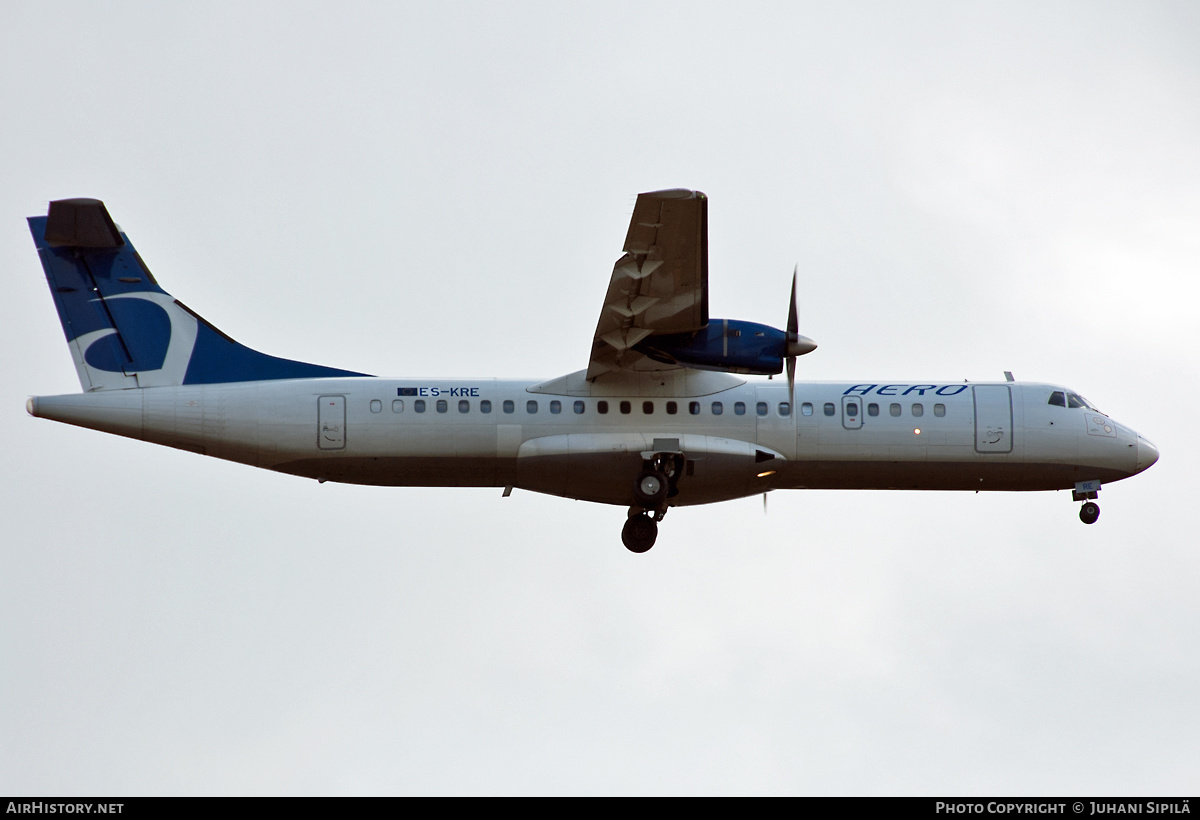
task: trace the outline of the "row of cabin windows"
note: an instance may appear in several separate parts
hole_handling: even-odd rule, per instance
[[[423,398],[412,401],[413,412],[426,413],[428,403]],[[490,415],[494,407],[491,400],[484,399],[479,401],[479,412]],[[449,402],[443,398],[433,402],[437,413],[449,412]],[[747,414],[747,403],[739,401],[732,404],[734,414],[738,416]],[[823,405],[824,416],[831,417],[836,416],[837,408],[835,402],[828,402]],[[596,411],[602,415],[610,412],[610,402],[599,399],[596,403]],[[714,401],[710,406],[711,415],[724,415],[724,402]],[[500,405],[505,414],[515,413],[516,404],[513,400],[504,400]],[[539,412],[539,401],[529,399],[526,403],[526,414],[535,414]],[[924,416],[924,404],[914,403],[909,406],[912,417]],[[903,409],[901,403],[890,403],[889,414],[893,417],[902,417]],[[766,416],[770,410],[767,402],[756,402],[755,411],[758,416]],[[688,404],[688,413],[695,416],[701,413],[701,402],[691,400]],[[628,415],[632,412],[632,402],[621,400],[618,404],[619,413]],[[667,401],[664,408],[668,415],[676,415],[680,410],[676,401]],[[880,415],[880,404],[870,402],[866,407],[868,416],[876,417]],[[457,402],[458,413],[468,414],[471,409],[469,400],[462,399]],[[577,399],[572,406],[574,414],[583,414],[586,410],[586,402]],[[643,401],[642,414],[651,415],[656,411],[654,401]],[[782,402],[777,405],[778,414],[783,417],[790,416],[790,403]],[[562,414],[562,401],[552,400],[549,404],[549,413]],[[801,404],[801,415],[812,416],[814,412],[814,405],[808,401]],[[405,400],[397,399],[392,402],[393,413],[400,413],[404,411]],[[945,404],[938,403],[933,405],[933,412],[936,417],[945,417]],[[370,412],[377,413],[382,412],[382,401],[373,399],[370,403]],[[858,414],[858,404],[850,401],[847,405],[847,415],[854,416]],[[1071,404],[1072,407],[1088,405]],[[1052,394],[1051,403],[1056,403]]]
[[[414,399],[412,403],[412,411],[419,413],[427,412],[428,402],[423,399]],[[517,408],[514,400],[502,400],[501,407],[503,414],[513,414]],[[559,400],[550,400],[548,411],[552,414],[562,414],[564,404]],[[620,413],[627,415],[633,412],[633,403],[627,400],[616,403]],[[449,412],[449,400],[439,399],[433,402],[437,413]],[[700,415],[702,409],[700,401],[691,401],[686,408],[689,415]],[[598,400],[595,407],[596,412],[603,415],[610,412],[610,403],[605,400]],[[665,404],[665,414],[674,415],[679,414],[679,403],[668,400]],[[490,414],[493,410],[492,400],[479,400],[479,413]],[[747,414],[747,404],[740,401],[733,403],[733,413],[738,416]],[[755,411],[758,416],[767,416],[770,405],[766,402],[756,402]],[[725,412],[723,402],[715,401],[710,404],[711,415],[721,415]],[[652,415],[655,411],[655,403],[651,401],[642,401],[641,410],[644,415]],[[457,402],[458,412],[464,414],[471,412],[471,403],[463,398]],[[782,402],[777,405],[778,414],[785,417],[790,416],[791,408],[789,402]],[[525,409],[527,414],[539,413],[539,401],[527,400]],[[577,399],[572,405],[574,414],[585,414],[586,402]],[[405,400],[396,398],[392,403],[393,413],[402,413],[405,409]],[[374,413],[382,412],[382,401],[377,399],[370,402],[370,410]],[[807,413],[811,416],[811,404]]]
[[[904,413],[901,403],[890,403],[889,412],[892,417],[899,417]],[[920,403],[913,403],[910,407],[911,416],[920,417],[924,415],[924,405]],[[880,404],[870,402],[867,406],[867,416],[876,417],[880,415]],[[831,417],[836,414],[836,404],[828,402],[823,405],[823,412],[825,416]],[[848,402],[845,413],[849,416],[857,416],[859,412],[858,404],[854,402]],[[806,402],[801,405],[801,415],[808,416],[813,415],[814,407],[812,403]],[[946,411],[945,404],[938,403],[933,406],[934,415],[938,417],[944,417]]]

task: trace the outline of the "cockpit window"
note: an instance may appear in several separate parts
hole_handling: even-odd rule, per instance
[[[1067,406],[1070,408],[1077,408],[1088,409],[1097,412],[1102,412],[1084,398],[1078,394],[1073,392],[1067,392],[1066,396],[1067,400]]]
[[[1050,405],[1062,407],[1066,407],[1066,401],[1063,391],[1055,391],[1051,393],[1048,403]]]

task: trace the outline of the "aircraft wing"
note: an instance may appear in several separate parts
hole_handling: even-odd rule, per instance
[[[680,366],[656,361],[632,348],[648,336],[697,332],[708,325],[707,198],[703,192],[675,189],[638,194],[624,246],[625,253],[615,264],[593,340],[592,350],[586,376],[590,380],[608,372],[624,370],[643,371],[674,369]]]

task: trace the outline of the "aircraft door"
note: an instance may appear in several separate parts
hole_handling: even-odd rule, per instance
[[[863,402],[861,397],[856,395],[842,396],[842,423],[844,428],[849,429],[860,429],[862,425],[863,407]]]
[[[319,397],[318,406],[318,435],[317,440],[318,448],[324,450],[335,450],[344,449],[346,420],[345,411],[345,396],[340,396],[327,395]]]
[[[1008,453],[1012,451],[1012,409],[1010,388],[1006,385],[979,385],[973,388],[975,416],[975,451],[981,453]]]
[[[755,403],[751,410],[754,414],[756,426],[755,438],[757,442],[782,454],[787,458],[794,458],[796,449],[796,410],[787,399],[786,391],[772,386],[757,388],[755,392]]]

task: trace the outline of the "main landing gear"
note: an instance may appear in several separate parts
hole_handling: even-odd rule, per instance
[[[657,519],[646,512],[634,512],[631,507],[631,513],[622,530],[622,542],[630,551],[639,554],[648,551],[655,543],[657,536]]]
[[[1085,524],[1093,524],[1098,520],[1100,513],[1099,505],[1094,501],[1098,496],[1101,486],[1099,481],[1076,482],[1073,497],[1073,501],[1084,501],[1079,513],[1080,520]]]
[[[668,500],[678,494],[676,482],[683,469],[684,459],[680,453],[658,453],[644,463],[643,469],[632,486],[634,503],[630,508],[628,518],[622,530],[622,542],[633,553],[644,553],[654,545],[657,537],[658,522],[665,516],[668,506]]]

